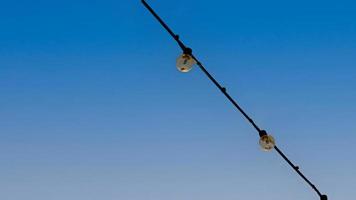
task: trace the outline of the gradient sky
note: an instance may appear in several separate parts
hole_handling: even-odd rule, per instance
[[[256,133],[197,67],[185,75],[175,69],[175,58],[182,52],[138,0],[94,1],[75,0],[49,1],[2,1],[0,8],[0,200],[261,200],[315,200],[319,198],[275,152],[265,153],[260,150]],[[355,199],[356,192],[356,3],[349,1],[205,1],[201,0],[159,1],[150,0],[153,7],[194,51],[208,69],[251,115],[259,125],[274,135],[279,146],[331,200]]]

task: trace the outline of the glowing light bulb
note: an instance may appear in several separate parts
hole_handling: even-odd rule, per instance
[[[274,138],[270,135],[264,135],[260,137],[259,143],[263,151],[268,151],[272,150],[275,146],[275,142]]]
[[[196,61],[190,56],[192,55],[187,54],[183,54],[177,58],[176,65],[177,69],[182,72],[189,72],[192,68],[195,63],[196,65]]]

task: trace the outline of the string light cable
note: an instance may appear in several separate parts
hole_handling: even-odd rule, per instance
[[[253,127],[256,130],[260,137],[259,142],[262,150],[267,151],[275,150],[288,164],[317,194],[320,198],[320,200],[326,200],[328,199],[327,195],[321,193],[317,187],[300,171],[299,167],[292,163],[290,159],[279,149],[275,143],[275,139],[269,134],[264,130],[259,128],[255,122],[251,118],[230,95],[224,87],[212,76],[198,59],[194,55],[192,49],[186,46],[180,39],[179,35],[175,34],[156,12],[152,8],[145,0],[140,0],[144,6],[154,17],[171,36],[177,43],[181,49],[183,53],[177,58],[176,65],[177,69],[182,72],[185,73],[190,71],[194,65],[197,65],[202,71],[233,105],[244,117]]]

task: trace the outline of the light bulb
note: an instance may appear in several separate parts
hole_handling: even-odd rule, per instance
[[[192,68],[193,66],[196,62],[192,57],[191,55],[187,54],[183,54],[177,58],[176,65],[177,69],[182,72],[189,72]]]
[[[264,135],[260,137],[259,143],[263,151],[268,151],[272,150],[275,146],[275,142],[274,138],[270,135]]]

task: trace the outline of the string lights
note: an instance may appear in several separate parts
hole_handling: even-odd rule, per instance
[[[320,198],[320,200],[328,200],[327,195],[321,193],[313,183],[307,179],[305,175],[300,171],[298,166],[294,165],[283,152],[279,149],[275,143],[275,139],[269,134],[264,130],[259,128],[257,125],[248,115],[238,104],[228,93],[225,87],[221,86],[216,80],[206,69],[203,65],[192,53],[192,49],[184,45],[184,43],[180,40],[179,36],[174,33],[167,25],[157,14],[145,0],[140,0],[143,4],[158,21],[177,43],[184,53],[177,58],[176,65],[178,70],[182,72],[189,72],[195,64],[200,68],[203,72],[213,83],[225,96],[234,106],[247,120],[256,130],[258,133],[260,138],[259,141],[260,146],[263,151],[270,151],[274,149],[292,168],[318,195]]]

